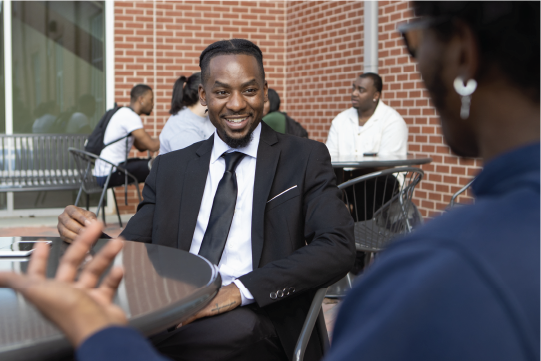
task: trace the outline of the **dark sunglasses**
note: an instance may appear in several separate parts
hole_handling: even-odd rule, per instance
[[[442,16],[444,17],[428,18],[424,18],[416,19],[408,23],[399,24],[397,27],[397,30],[402,36],[407,49],[412,58],[415,58],[418,47],[422,37],[422,30],[428,28],[432,26],[439,25],[450,20],[450,17]]]

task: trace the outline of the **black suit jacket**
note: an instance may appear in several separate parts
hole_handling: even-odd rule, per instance
[[[353,221],[340,197],[327,148],[322,143],[289,135],[278,134],[263,122],[258,150],[254,187],[252,218],[252,258],[254,270],[239,278],[253,295],[258,306],[266,310],[276,329],[286,353],[291,356],[315,291],[319,288],[328,286],[340,279],[352,268],[355,255]],[[214,137],[185,148],[162,155],[156,158],[143,190],[143,201],[121,235],[129,240],[153,243],[189,251],[193,236],[208,173]],[[320,355],[318,335],[314,333],[307,349],[307,359]],[[293,186],[297,187],[273,198]]]

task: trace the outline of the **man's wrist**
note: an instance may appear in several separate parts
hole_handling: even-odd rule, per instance
[[[238,288],[240,292],[241,298],[241,306],[244,306],[255,302],[253,295],[251,293],[243,284],[239,279],[235,279],[233,282]]]

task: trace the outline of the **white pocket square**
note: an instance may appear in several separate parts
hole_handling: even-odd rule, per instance
[[[287,189],[275,196],[266,202],[268,203],[280,196],[289,191],[295,188],[297,188],[297,185],[293,186]]]

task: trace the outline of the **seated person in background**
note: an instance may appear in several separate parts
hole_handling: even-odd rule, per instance
[[[284,134],[286,133],[286,118],[284,114],[279,111],[280,104],[280,100],[279,96],[275,90],[269,87],[268,92],[268,101],[264,105],[264,117],[261,119],[274,130],[277,132]]]
[[[380,99],[383,85],[381,77],[377,74],[368,72],[360,75],[353,84],[351,97],[352,103],[352,108],[346,110],[337,115],[332,122],[326,144],[332,157],[336,156],[351,155],[361,156],[365,153],[376,153],[380,155],[407,155],[408,130],[407,126],[400,114],[385,104]]]
[[[160,144],[159,140],[151,137],[144,129],[140,114],[150,115],[153,108],[153,94],[152,90],[148,85],[142,84],[138,84],[131,89],[130,98],[130,106],[119,109],[110,120],[105,131],[103,143],[106,144],[112,143],[104,148],[101,152],[100,157],[116,165],[120,165],[137,178],[138,182],[144,182],[150,171],[149,166],[149,159],[134,158],[128,159],[127,157],[133,145],[140,151],[158,151]],[[97,159],[94,170],[94,175],[97,179],[98,183],[103,186],[111,169],[111,165]],[[113,171],[108,187],[112,187],[124,184],[125,180],[125,176],[123,172],[117,171]]]
[[[94,97],[90,94],[85,94],[78,98],[77,107],[77,111],[71,115],[67,123],[65,131],[66,133],[75,134],[90,134],[92,131],[89,120],[94,114],[96,110],[96,101]]]
[[[294,135],[305,138],[308,138],[308,132],[300,124],[290,117],[284,112],[280,112],[279,110],[281,102],[278,94],[274,89],[270,88],[268,90],[268,101],[264,105],[264,116],[262,120],[274,130],[280,133]]]
[[[192,74],[189,78],[182,76],[176,80],[174,85],[170,112],[171,116],[166,123],[159,137],[160,141],[160,155],[176,150],[182,149],[197,142],[208,139],[214,132],[215,128],[210,121],[206,113],[207,109],[200,104],[198,92],[199,84],[201,84],[201,73],[197,72]]]

